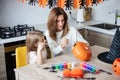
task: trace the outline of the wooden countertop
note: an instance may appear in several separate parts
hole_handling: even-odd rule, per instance
[[[42,69],[45,67],[51,67],[52,64],[57,64],[67,62],[79,62],[77,63],[83,62],[74,57],[74,55],[70,53],[67,53],[63,55],[60,55],[56,57],[49,59],[42,65],[38,66],[34,64],[25,66],[17,69],[15,69],[16,76],[16,80],[61,80],[61,78],[57,76],[60,76],[62,73],[62,71],[58,71],[57,73],[50,72],[47,70]],[[90,60],[86,62],[96,67],[107,71],[112,73],[112,75],[106,74],[108,73],[101,72],[98,74],[93,74],[89,73],[85,74],[84,78],[85,77],[96,77],[96,80],[120,80],[120,76],[119,76],[115,74],[114,73],[112,69],[112,65],[110,64],[105,63],[97,59],[97,55],[101,53],[102,52],[109,51],[109,49],[95,45],[91,47],[92,51],[92,56]]]

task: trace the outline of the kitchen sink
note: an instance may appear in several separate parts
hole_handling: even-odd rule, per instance
[[[104,23],[99,23],[101,24],[89,25],[91,27],[95,27],[103,29],[112,30],[110,29],[120,28],[120,26],[112,24]]]

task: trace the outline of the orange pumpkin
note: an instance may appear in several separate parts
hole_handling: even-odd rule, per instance
[[[112,67],[114,72],[118,75],[120,75],[120,58],[118,58],[114,60]]]
[[[63,76],[66,77],[70,77],[71,75],[71,71],[69,69],[65,69],[64,71],[63,69]]]
[[[85,75],[84,74],[83,70],[77,67],[75,67],[75,68],[71,70],[69,69],[67,69],[63,70],[63,76],[66,77],[81,78]]]
[[[80,59],[81,60],[86,61],[90,59],[92,54],[91,51],[90,47],[85,43],[83,42],[76,42],[74,46],[72,48],[72,52],[76,58]]]
[[[71,72],[71,77],[76,78],[82,78],[84,75],[84,73],[82,69],[75,67],[77,68],[72,69]]]

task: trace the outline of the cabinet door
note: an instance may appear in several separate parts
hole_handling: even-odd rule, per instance
[[[4,48],[2,44],[0,44],[0,57],[3,57],[4,55]]]
[[[5,62],[5,58],[4,57],[0,57],[0,80],[7,80],[6,77],[6,71]]]
[[[7,80],[6,76],[6,72],[5,61],[5,55],[4,57],[5,53],[4,52],[4,48],[2,44],[0,44],[0,80]]]
[[[80,29],[78,30],[80,34],[84,37],[86,36],[84,36],[85,34],[85,29]]]
[[[85,33],[85,38],[89,43],[92,47],[92,45],[97,45],[102,46],[108,48],[109,48],[110,44],[110,40],[111,36],[106,34],[101,33],[89,30],[87,30],[85,31],[86,35]]]

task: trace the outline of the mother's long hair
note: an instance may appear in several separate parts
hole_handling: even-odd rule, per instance
[[[64,24],[62,37],[66,35],[67,34],[69,29],[68,28],[68,17],[66,13],[63,9],[59,7],[54,7],[56,8],[53,8],[50,12],[47,24],[49,32],[49,36],[54,40],[56,40],[56,31],[57,23],[57,19],[59,15],[63,15],[65,23]]]

